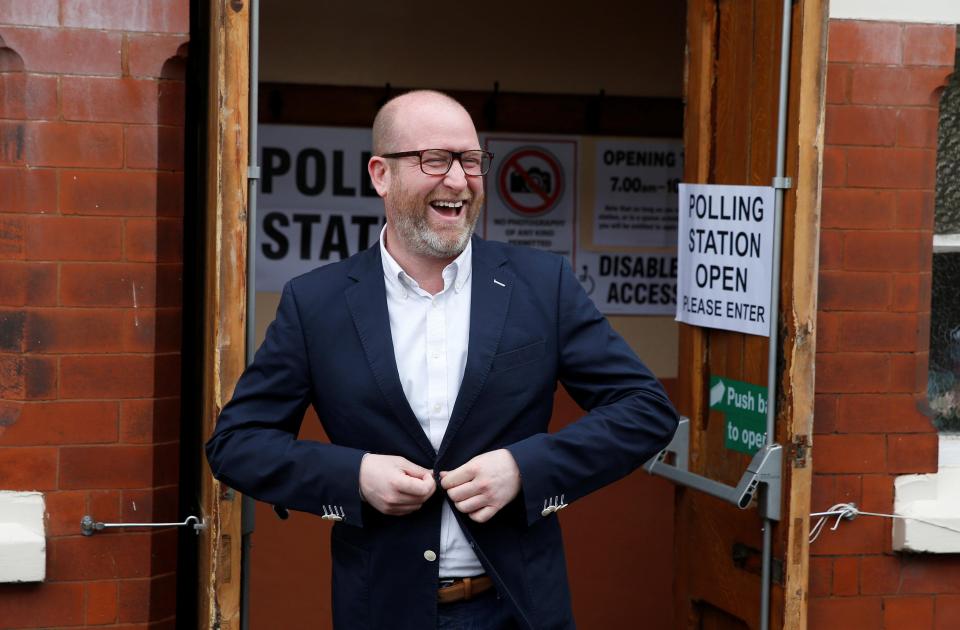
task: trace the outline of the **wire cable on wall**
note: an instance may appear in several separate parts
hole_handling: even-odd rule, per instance
[[[810,517],[819,517],[818,521],[810,530],[809,542],[812,543],[819,537],[830,518],[836,516],[836,521],[830,529],[836,532],[842,520],[852,520],[859,516],[867,516],[882,517],[892,519],[907,519],[960,534],[960,528],[953,527],[931,520],[910,516],[863,511],[857,508],[854,503],[840,503],[833,506],[828,510],[823,512],[811,513]]]

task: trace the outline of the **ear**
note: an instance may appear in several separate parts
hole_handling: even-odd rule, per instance
[[[368,162],[368,171],[370,178],[372,184],[379,196],[385,197],[390,187],[391,169],[384,158],[377,156],[372,156]]]

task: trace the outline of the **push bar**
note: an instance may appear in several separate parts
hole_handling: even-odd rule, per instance
[[[688,418],[683,417],[673,438],[666,448],[645,463],[644,468],[651,474],[663,477],[680,485],[696,489],[733,504],[742,509],[746,509],[757,495],[760,516],[775,521],[780,521],[781,507],[781,482],[782,448],[779,444],[771,443],[765,445],[756,453],[736,486],[730,486],[689,471],[689,448],[690,426]],[[674,464],[667,463],[667,458],[671,453],[674,457]]]

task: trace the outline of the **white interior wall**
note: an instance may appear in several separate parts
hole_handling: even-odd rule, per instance
[[[830,17],[838,19],[858,19],[884,21],[953,24],[960,24],[960,0],[830,0]]]

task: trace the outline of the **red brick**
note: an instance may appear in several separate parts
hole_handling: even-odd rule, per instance
[[[826,511],[833,505],[837,503],[836,482],[836,476],[816,473],[813,477],[811,485],[811,500],[812,512]],[[821,553],[818,549],[811,548],[811,553]],[[815,521],[811,521],[811,527]]]
[[[89,507],[88,511],[97,521],[112,522],[117,522],[121,521],[122,507],[121,509],[122,494],[121,490],[96,490],[89,492]]]
[[[62,211],[66,214],[141,216],[153,216],[159,212],[158,201],[163,193],[158,190],[158,174],[145,172],[63,171],[60,177],[60,203]]]
[[[929,425],[927,429],[931,433],[905,434],[892,434],[887,436],[887,470],[896,473],[914,473],[937,472],[938,466],[938,434],[934,432],[933,426]]]
[[[885,471],[885,447],[884,436],[863,434],[845,435],[817,435],[813,447],[815,470],[819,473],[864,473]]]
[[[898,110],[890,107],[875,107],[830,105],[826,107],[825,130],[825,143],[833,145],[892,146],[897,139],[898,121]]]
[[[122,34],[101,31],[52,28],[4,28],[3,38],[7,46],[20,53],[28,72],[55,74],[121,75],[121,46]]]
[[[147,579],[141,580],[125,580],[120,583],[119,606],[119,620],[126,623],[135,622],[147,622],[150,618],[150,609],[151,581]]]
[[[853,271],[922,271],[930,266],[927,254],[933,244],[928,234],[916,232],[847,232],[844,241],[844,268]]]
[[[849,66],[837,63],[829,63],[827,72],[826,83],[826,102],[832,104],[843,104],[849,102],[849,87],[851,74]]]
[[[27,131],[25,154],[27,163],[33,166],[76,166],[109,168],[122,166],[122,128],[115,125],[87,124],[49,122],[45,123],[31,123]]]
[[[809,558],[809,596],[813,598],[823,597],[830,594],[832,587],[832,559],[827,557],[818,557],[814,556]]]
[[[52,539],[48,540],[48,579],[52,581],[73,580],[92,580],[145,577],[149,575],[151,566],[151,547],[150,534],[138,532],[112,532],[108,534],[95,535],[90,537],[80,536]]]
[[[55,398],[57,391],[57,377],[58,373],[56,360],[51,358],[19,355],[0,355],[0,397],[9,400],[39,400]]]
[[[89,309],[45,309],[28,312],[25,329],[26,346],[33,352],[46,353],[106,353],[130,350],[123,338],[128,319],[128,312],[123,310]]]
[[[15,422],[0,428],[0,445],[54,445],[116,442],[118,435],[118,405],[114,402],[58,402],[48,402],[28,403],[23,405]]]
[[[121,506],[121,519],[127,522],[144,522],[149,521],[170,522],[180,520],[178,514],[178,486],[168,486],[163,488],[149,489],[132,489],[123,491]]]
[[[87,582],[86,605],[86,623],[93,625],[111,624],[116,622],[118,617],[118,583],[111,581],[106,582]]]
[[[934,601],[933,597],[886,597],[884,601],[884,628],[888,630],[929,630],[933,624]]]
[[[847,153],[847,184],[852,187],[898,188],[905,189],[933,189],[935,182],[935,152],[931,150],[899,148],[848,148]]]
[[[6,628],[63,627],[83,624],[84,584],[56,583],[43,583],[39,584],[0,584],[0,618]]]
[[[897,191],[897,228],[918,229],[932,231],[934,220],[934,194],[932,190],[911,190],[907,191]]]
[[[14,448],[0,448],[0,488],[11,490],[36,491],[56,490],[57,462],[57,448],[16,447]]]
[[[179,437],[180,415],[180,398],[168,398],[166,399],[140,400],[127,400],[122,403],[121,412],[120,430],[121,440],[128,443],[141,443],[162,442],[175,440]]]
[[[149,486],[153,479],[153,452],[150,446],[126,446],[102,446],[62,447],[60,455],[60,487],[67,489],[98,488],[139,488]]]
[[[25,255],[24,230],[24,221],[22,217],[6,215],[6,216],[0,215],[0,259],[23,259]]]
[[[77,217],[51,217],[34,217],[27,220],[26,225],[25,252],[28,259],[49,260],[104,261],[120,259],[122,247],[121,240],[121,222],[116,219]]]
[[[182,312],[179,308],[141,309],[126,312],[126,321],[121,327],[123,349],[130,352],[146,352],[169,353],[180,351],[182,336],[181,332],[182,320]]]
[[[897,192],[865,189],[846,189],[828,188],[823,191],[821,228],[873,229],[880,229],[894,227],[897,205]]]
[[[861,592],[866,595],[876,595],[895,594],[899,592],[900,570],[901,563],[899,558],[891,555],[873,555],[861,557],[860,582]]]
[[[173,79],[183,79],[182,73],[178,72],[179,68],[174,68],[175,64],[167,64],[170,59],[178,57],[179,50],[187,43],[188,39],[187,35],[180,35],[130,34],[128,38],[128,62],[130,75],[137,77],[153,77]]]
[[[179,388],[178,359],[171,361],[165,356],[118,355],[92,356],[70,356],[61,358],[61,379],[60,392],[62,397],[83,399],[120,398],[139,398],[176,393]]]
[[[72,0],[63,5],[62,20],[63,26],[95,29],[173,33],[187,33],[189,29],[189,3],[182,0]]]
[[[891,305],[893,311],[906,312],[918,312],[930,307],[931,295],[931,273],[922,273],[918,274],[892,274],[893,288]]]
[[[819,311],[817,315],[817,340],[816,344],[817,352],[836,352],[839,347],[841,317],[838,313],[834,313],[823,311]]]
[[[820,535],[811,547],[811,551],[821,555],[848,555],[879,554],[889,549],[889,544],[886,540],[886,533],[890,528],[889,522],[881,518],[860,516],[852,520],[841,519],[840,523],[836,530],[832,529],[838,518],[834,516],[828,519]],[[826,503],[826,509],[835,503]]]
[[[8,306],[49,306],[57,303],[57,265],[48,263],[34,263],[6,262],[0,261],[0,278],[4,278],[0,285],[0,304]]]
[[[28,2],[7,1],[0,3],[0,24],[9,25],[38,26],[59,26],[59,0],[32,0]]]
[[[64,77],[61,81],[61,91],[63,102],[62,112],[65,120],[109,122],[157,123],[160,84],[156,81],[124,78]]]
[[[944,67],[917,68],[889,67],[868,67],[853,67],[851,82],[851,102],[859,104],[886,105],[936,105],[939,99],[940,89],[945,86],[952,69]]]
[[[45,494],[44,499],[45,505],[46,535],[51,536],[76,535],[79,530],[79,524],[82,518],[87,512],[87,506],[86,493],[79,491],[58,491]]]
[[[18,73],[0,73],[0,118],[40,120],[45,119],[55,119],[57,115],[57,77]]]
[[[127,168],[169,170],[182,171],[183,167],[184,145],[184,131],[182,127],[143,125],[145,126],[128,126],[125,130],[125,159]]]
[[[182,223],[179,219],[131,219],[126,222],[124,241],[124,258],[129,261],[150,262],[160,261],[167,262],[180,262],[183,256],[182,247],[183,240]]]
[[[900,62],[902,54],[901,43],[901,27],[897,24],[881,22],[849,20],[831,20],[829,24],[828,47],[828,57],[831,62],[849,62],[871,64],[896,64]]]
[[[879,312],[869,313],[851,313],[843,314],[840,351],[878,351],[909,352],[917,350],[917,335],[920,324],[916,314],[888,313]]]
[[[855,474],[850,475],[834,475],[835,484],[834,491],[835,503],[847,503],[860,504],[862,497],[862,479],[861,475]]]
[[[941,556],[928,555],[922,556],[906,557],[901,572],[901,593],[920,594],[960,594],[960,559],[955,555],[945,555]]]
[[[155,445],[154,450],[154,460],[158,463],[154,468],[154,484],[157,486],[175,486],[179,480],[178,465],[179,467],[179,445],[178,441]],[[174,570],[175,566],[170,569]]]
[[[888,386],[888,392],[922,393],[927,391],[928,369],[928,351],[890,356],[890,376]]]
[[[124,264],[96,263],[72,263],[62,265],[60,283],[60,293],[61,303],[66,306],[103,306],[152,307],[157,305],[157,278],[158,270],[155,265],[134,263]]]
[[[822,271],[820,275],[819,288],[819,308],[825,310],[879,310],[885,308],[890,302],[890,281],[889,274],[835,271]]]
[[[816,393],[857,393],[882,392],[887,390],[888,382],[889,359],[887,355],[878,353],[840,353],[836,354],[818,354],[816,358]]]
[[[933,108],[904,108],[899,111],[896,130],[896,145],[902,147],[913,147],[937,149],[938,135],[939,112]]]
[[[0,168],[0,212],[21,213],[50,213],[57,211],[57,175],[55,171],[42,169]]]
[[[162,125],[169,125],[183,127],[185,120],[185,109],[186,105],[185,82],[177,80],[164,80],[159,82],[158,101],[158,114],[157,121]]]
[[[934,625],[934,630],[955,630],[955,628],[960,627],[960,596],[954,595],[945,595],[941,594],[936,596],[935,600]]]
[[[846,185],[846,150],[844,149],[831,146],[826,146],[823,151],[822,183],[823,187],[837,187]]]
[[[856,598],[814,599],[810,601],[808,610],[809,628],[816,630],[841,627],[864,629],[877,629],[882,628],[882,599],[875,597],[862,597]]]
[[[837,417],[837,396],[817,393],[815,397],[814,424],[814,432],[818,434],[835,432]]]
[[[819,261],[821,271],[825,270],[838,269],[842,266],[843,254],[844,233],[840,231],[825,229],[820,231],[820,240]]]
[[[956,31],[953,25],[908,24],[904,27],[903,48],[903,64],[912,65],[953,66],[955,57],[956,43]]]
[[[857,595],[859,591],[858,576],[859,578],[859,563],[857,557],[839,557],[834,560],[833,567],[833,582],[832,595],[845,596]]]
[[[928,431],[931,426],[930,418],[923,414],[925,405],[913,395],[905,394],[878,394],[876,395],[847,395],[839,398],[839,417],[837,423],[837,431],[843,433],[886,433]]]

